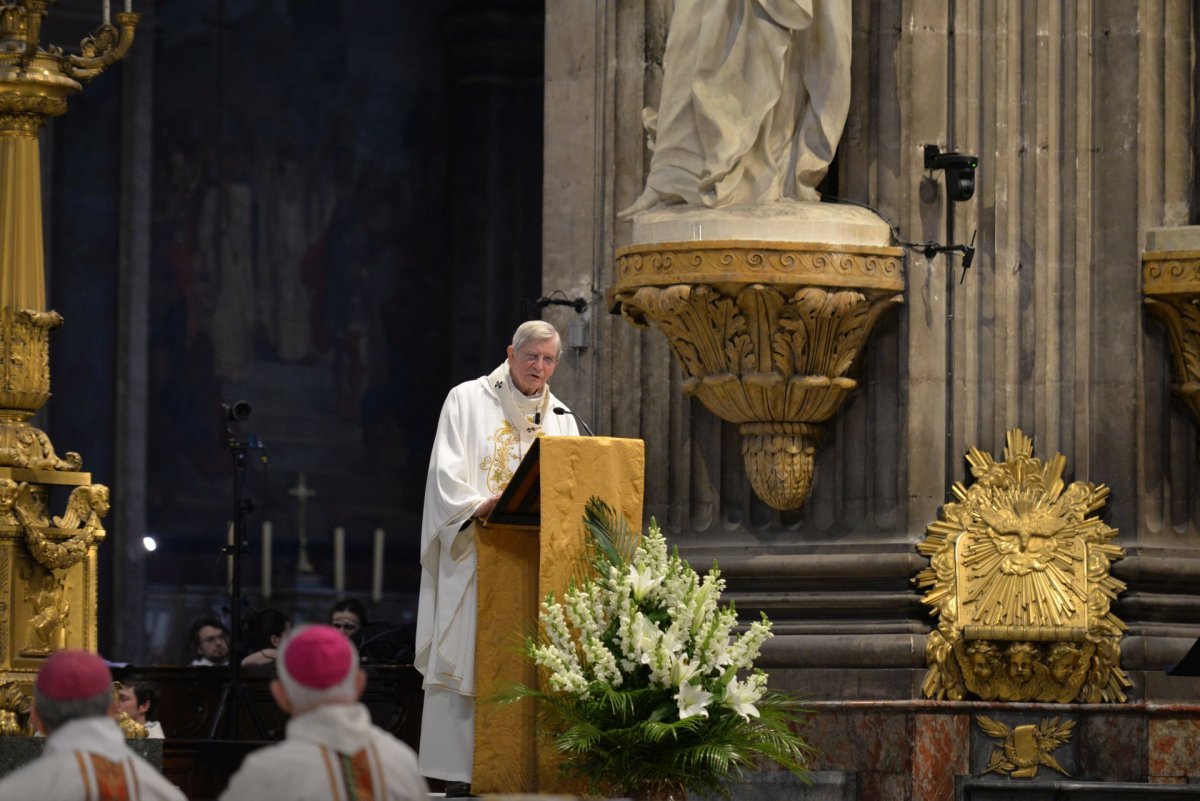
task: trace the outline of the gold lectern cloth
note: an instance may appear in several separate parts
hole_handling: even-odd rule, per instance
[[[622,516],[636,532],[641,530],[644,485],[644,443],[640,440],[603,437],[543,437],[540,443],[541,527],[488,524],[477,529],[478,618],[476,644],[476,707],[472,792],[477,793],[549,792],[558,786],[557,761],[547,743],[537,743],[533,702],[527,701],[497,707],[492,701],[517,682],[533,688],[538,682],[537,672],[524,653],[525,638],[535,632],[540,601],[551,593],[560,597],[585,555],[584,506],[592,495],[600,498]]]

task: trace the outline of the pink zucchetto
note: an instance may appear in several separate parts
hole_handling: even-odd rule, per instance
[[[288,639],[282,655],[284,668],[288,677],[304,688],[317,691],[326,690],[344,681],[357,666],[353,647],[348,639],[338,630],[328,625],[319,624],[309,626]]]
[[[109,668],[101,657],[85,650],[62,650],[51,654],[41,666],[36,679],[36,691],[47,699],[66,701],[90,698],[112,689],[113,680]]]

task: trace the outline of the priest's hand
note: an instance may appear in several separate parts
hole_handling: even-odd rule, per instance
[[[500,494],[495,494],[484,500],[476,509],[472,516],[476,518],[486,518],[494,509],[500,497]]]

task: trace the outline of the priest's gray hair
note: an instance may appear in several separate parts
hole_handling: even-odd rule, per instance
[[[277,675],[293,707],[292,716],[305,713],[325,704],[338,703],[353,703],[358,700],[356,692],[356,681],[359,670],[359,659],[358,650],[350,640],[346,640],[351,656],[351,663],[346,675],[340,682],[324,689],[314,689],[302,685],[289,674],[286,665],[286,655],[288,647],[293,639],[311,626],[302,625],[292,629],[279,645],[276,662]]]
[[[530,320],[520,325],[514,333],[512,343],[513,351],[520,351],[524,345],[530,342],[540,342],[552,339],[558,341],[558,355],[561,356],[562,350],[561,338],[556,328],[551,324],[541,320]]]
[[[107,717],[109,708],[113,703],[113,694],[110,688],[90,697],[62,700],[48,698],[35,688],[34,704],[38,715],[45,727],[47,734],[52,733],[67,723],[76,720],[97,717]]]

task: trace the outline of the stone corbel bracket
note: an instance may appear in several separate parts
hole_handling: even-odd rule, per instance
[[[903,302],[905,282],[902,249],[893,247],[768,241],[714,240],[639,244],[621,248],[616,255],[617,278],[610,294],[615,309],[636,326],[655,325],[666,337],[686,376],[682,387],[716,415],[741,427],[745,468],[756,495],[777,510],[800,508],[811,493],[815,451],[825,425],[859,383],[849,375],[861,354],[875,323],[885,311]]]
[[[1167,327],[1171,348],[1175,380],[1171,386],[1191,411],[1196,423],[1200,426],[1200,251],[1159,250],[1146,252],[1143,256],[1143,295],[1147,309]]]

